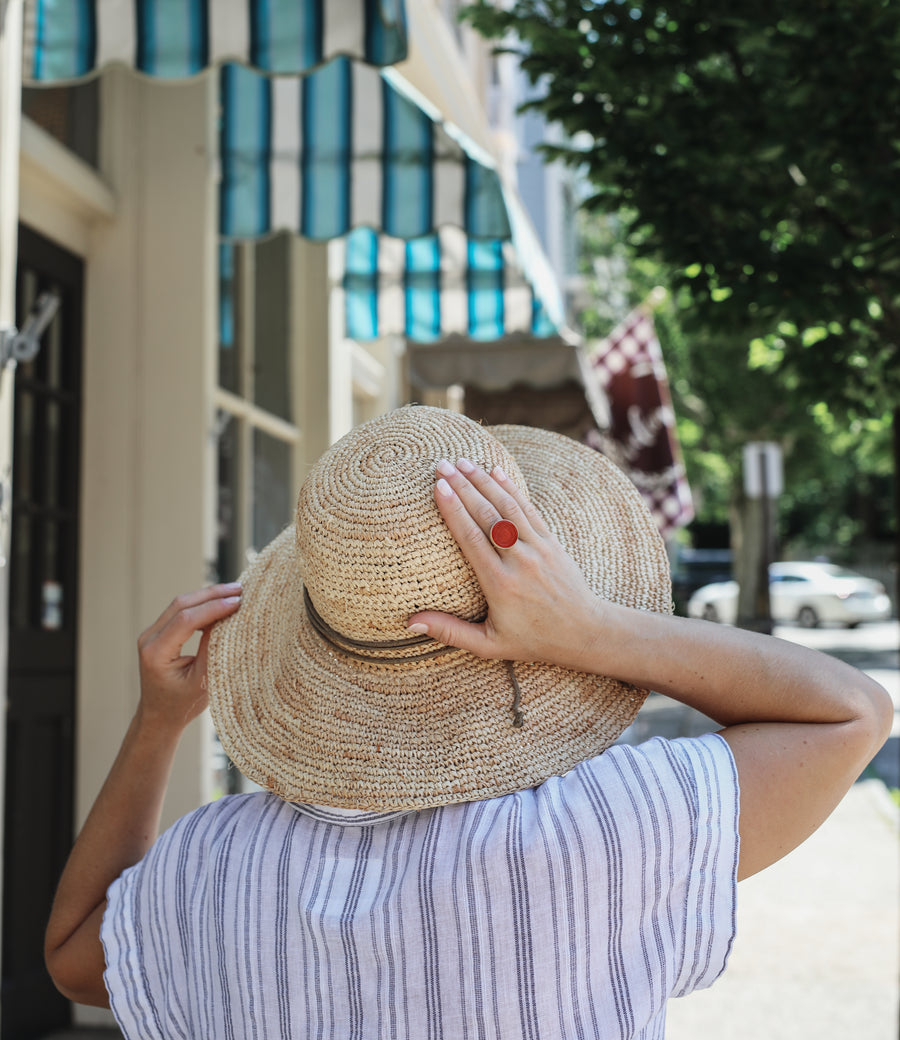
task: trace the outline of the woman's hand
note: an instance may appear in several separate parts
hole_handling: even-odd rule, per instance
[[[108,1007],[103,975],[105,966],[100,931],[108,886],[127,868],[140,860],[155,839],[170,770],[182,731],[207,706],[206,675],[208,637],[211,625],[236,611],[240,603],[240,585],[217,585],[178,597],[138,639],[142,699],[118,755],[67,861],[54,902],[45,936],[45,958],[50,975],[60,991],[74,1001]],[[184,644],[197,631],[203,633],[196,656],[182,654]]]
[[[182,730],[207,707],[206,685],[207,653],[211,625],[237,610],[240,603],[241,586],[238,582],[209,587],[177,597],[151,626],[142,633],[138,640],[141,688],[140,715],[142,721],[158,723]],[[185,643],[198,631],[202,633],[197,655],[182,654]]]
[[[473,568],[488,602],[488,617],[480,624],[466,622],[446,613],[423,611],[410,618],[410,631],[425,632],[437,641],[465,649],[479,656],[498,659],[540,661],[592,671],[589,632],[595,629],[604,605],[588,586],[581,572],[546,525],[537,510],[498,466],[489,475],[463,458],[454,466],[445,460],[439,464],[435,498],[440,512]],[[488,537],[492,524],[499,519],[511,520],[518,529],[518,541],[508,549],[496,549]]]

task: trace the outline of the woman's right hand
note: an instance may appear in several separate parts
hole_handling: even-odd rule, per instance
[[[438,612],[423,612],[410,619],[415,631],[421,624],[434,639],[484,657],[549,662],[582,671],[599,673],[671,696],[724,725],[722,736],[730,744],[740,781],[740,877],[746,877],[772,863],[806,838],[828,815],[890,732],[893,707],[885,691],[873,680],[843,662],[792,643],[730,627],[617,606],[594,595],[575,564],[511,480],[496,470],[489,475],[461,459],[456,467],[441,463],[435,496],[441,514],[473,568],[488,602],[487,620],[478,625]],[[497,518],[513,520],[520,538],[510,549],[495,549],[487,534]]]
[[[488,603],[488,615],[482,623],[466,622],[452,615],[434,611],[419,612],[410,619],[410,631],[426,633],[439,642],[464,649],[480,657],[510,660],[542,661],[567,667],[595,671],[597,654],[591,652],[591,632],[596,631],[603,606],[572,559],[547,526],[536,509],[499,466],[490,474],[462,458],[455,466],[445,460],[439,464],[435,498],[439,511],[475,572]],[[489,538],[490,528],[497,519],[511,520],[518,529],[518,541],[508,549],[496,549]]]

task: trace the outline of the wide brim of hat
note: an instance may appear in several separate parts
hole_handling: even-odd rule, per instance
[[[538,663],[515,662],[514,670],[521,692],[524,726],[513,727],[513,686],[507,662],[482,660],[462,651],[400,665],[364,662],[348,657],[320,637],[306,615],[292,526],[261,552],[242,575],[242,609],[213,628],[209,649],[208,682],[212,717],[226,753],[247,777],[286,800],[365,810],[416,809],[494,797],[536,785],[607,749],[633,721],[648,692],[613,679]],[[531,499],[600,597],[643,610],[672,611],[667,554],[651,517],[634,486],[604,456],[568,438],[531,427],[505,426],[488,429],[518,461]]]

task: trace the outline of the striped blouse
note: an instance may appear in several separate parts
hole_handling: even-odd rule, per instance
[[[663,1038],[667,999],[711,984],[723,971],[734,934],[737,852],[738,785],[733,760],[724,739],[711,734],[696,739],[652,740],[637,747],[620,745],[531,790],[493,799],[409,813],[358,813],[289,804],[267,793],[231,796],[197,809],[165,833],[142,860],[111,885],[102,930],[111,1005],[125,1037],[207,1040],[319,1040],[537,1038]]]

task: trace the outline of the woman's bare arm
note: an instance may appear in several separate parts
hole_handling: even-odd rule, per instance
[[[109,885],[128,867],[138,862],[156,839],[165,791],[178,742],[187,724],[206,708],[206,651],[210,625],[238,609],[239,586],[214,586],[176,599],[138,641],[141,675],[141,701],[106,781],[71,852],[59,884],[45,936],[45,961],[55,984],[66,997],[80,1003],[109,1006],[103,978],[105,967],[99,932]],[[182,656],[182,647],[197,630],[204,633],[196,656]]]
[[[435,497],[441,513],[473,567],[485,593],[490,611],[484,623],[473,624],[436,612],[417,613],[409,622],[439,640],[489,658],[538,660],[618,678],[669,695],[718,721],[735,757],[741,789],[741,853],[739,877],[747,877],[774,862],[808,837],[827,817],[889,734],[893,708],[885,691],[866,675],[831,657],[771,637],[697,621],[629,609],[598,599],[538,514],[503,473],[488,474],[461,461],[466,471],[442,463]],[[512,550],[496,551],[485,534],[498,516],[516,522],[520,539]]]

